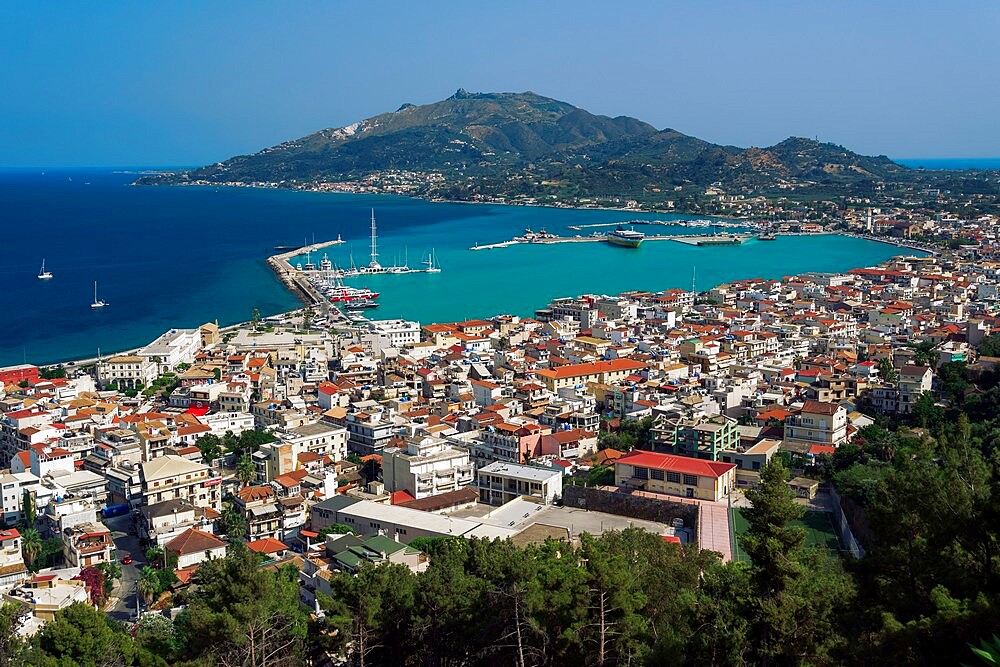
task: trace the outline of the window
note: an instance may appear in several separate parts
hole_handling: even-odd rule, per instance
[[[664,471],[656,469],[650,469],[650,477],[655,480],[664,481]]]
[[[680,474],[675,472],[666,472],[666,478],[668,482],[676,483],[680,483]]]
[[[698,480],[697,476],[691,475],[684,475],[684,485],[691,485],[693,486],[698,484]]]
[[[649,470],[647,468],[635,466],[633,469],[633,477],[640,479],[648,479],[648,474]]]

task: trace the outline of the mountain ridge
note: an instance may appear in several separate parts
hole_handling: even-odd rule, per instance
[[[536,93],[471,93],[461,88],[451,97],[424,105],[403,104],[395,111],[383,113],[342,127],[325,128],[302,137],[197,169],[141,177],[138,184],[265,182],[293,186],[312,183],[362,180],[375,172],[402,171],[439,174],[443,177],[416,194],[456,197],[558,189],[573,192],[575,196],[628,196],[661,192],[666,188],[713,185],[750,190],[803,182],[827,186],[850,186],[904,176],[911,171],[883,156],[862,156],[841,146],[794,136],[767,148],[718,145],[669,128],[661,129],[631,116],[606,117]]]

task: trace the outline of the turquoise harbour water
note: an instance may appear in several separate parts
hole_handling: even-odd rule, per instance
[[[371,318],[404,317],[429,322],[510,313],[527,316],[554,297],[590,293],[617,293],[630,289],[690,288],[695,268],[699,290],[736,278],[779,277],[805,271],[835,271],[874,264],[905,251],[893,246],[838,236],[784,237],[769,242],[753,241],[738,247],[697,248],[670,241],[647,241],[638,249],[615,248],[603,243],[575,243],[470,251],[470,246],[505,241],[529,228],[565,235],[586,235],[601,228],[571,231],[566,226],[672,217],[624,212],[438,203],[393,196],[306,193],[263,189],[128,186],[135,175],[101,170],[0,171],[0,281],[0,365],[65,361],[140,346],[171,327],[189,327],[217,319],[222,325],[247,319],[255,306],[266,316],[294,308],[301,304],[275,278],[264,262],[275,246],[342,237],[347,243],[327,249],[332,260],[343,266],[369,262],[369,216],[374,206],[379,230],[380,263],[387,265],[405,260],[415,269],[433,248],[443,272],[364,277],[347,281],[381,291],[380,308],[366,313]],[[693,228],[640,226],[647,233],[694,233]],[[91,310],[94,279],[108,308]],[[35,278],[43,257],[54,278],[43,282]]]

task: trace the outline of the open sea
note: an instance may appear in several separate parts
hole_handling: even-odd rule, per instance
[[[904,159],[893,159],[898,163],[911,168],[917,169],[922,168],[930,170],[964,170],[969,169],[992,170],[1000,169],[1000,158],[908,158]]]
[[[489,316],[500,313],[530,315],[554,297],[642,289],[691,288],[693,273],[699,290],[736,278],[777,277],[805,271],[836,271],[871,265],[905,251],[890,245],[836,236],[782,237],[770,242],[752,241],[737,247],[700,248],[669,241],[648,241],[635,250],[598,243],[575,243],[470,251],[470,246],[505,241],[529,228],[564,235],[585,235],[604,228],[568,230],[566,226],[683,217],[622,212],[428,202],[398,196],[306,193],[265,189],[193,187],[130,187],[136,175],[103,169],[76,170],[0,170],[0,366],[25,362],[42,364],[106,354],[140,346],[172,327],[192,327],[215,319],[222,325],[248,320],[255,306],[266,316],[298,307],[301,303],[280,284],[264,262],[276,246],[334,239],[339,233],[347,243],[327,249],[331,260],[342,266],[368,263],[370,211],[374,207],[379,233],[379,261],[384,265],[406,262],[416,269],[433,249],[442,273],[370,276],[346,281],[381,291],[380,307],[365,314],[372,319],[403,317],[427,322]],[[700,230],[671,226],[638,228],[648,233],[696,233]],[[91,310],[95,280],[107,308]],[[55,278],[45,282],[36,278],[42,259]]]

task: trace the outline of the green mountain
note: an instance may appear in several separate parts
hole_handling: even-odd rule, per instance
[[[142,177],[138,184],[175,183],[273,182],[290,186],[320,182],[360,180],[375,172],[398,170],[442,173],[444,182],[427,183],[422,195],[521,194],[557,188],[578,196],[631,196],[638,192],[657,192],[666,187],[720,183],[724,188],[771,188],[783,182],[809,182],[821,185],[840,185],[894,178],[909,171],[885,157],[865,157],[835,145],[794,137],[768,148],[741,148],[713,144],[670,129],[659,130],[635,118],[597,116],[577,107],[532,93],[471,93],[461,90],[447,100],[425,105],[404,104],[399,109],[340,128],[331,128],[251,154],[189,171]]]

